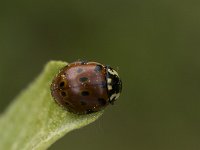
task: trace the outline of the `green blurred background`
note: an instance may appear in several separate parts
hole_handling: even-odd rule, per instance
[[[50,150],[63,150],[67,149],[74,150],[173,150],[200,150],[200,144],[200,43],[200,0],[194,0],[101,0],[37,0],[33,1],[29,0],[22,0],[14,1],[0,1],[0,112],[3,112],[7,106],[11,103],[13,98],[35,78],[41,71],[46,63],[50,60],[60,60],[71,62],[79,59],[83,59],[97,61],[105,64],[109,64],[118,69],[123,81],[123,91],[121,96],[116,105],[108,107],[102,117],[94,123],[84,128],[70,133],[60,140],[51,146]]]

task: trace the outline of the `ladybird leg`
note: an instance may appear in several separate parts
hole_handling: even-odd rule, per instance
[[[109,100],[109,103],[112,105],[114,105],[116,100],[111,100],[113,101]]]

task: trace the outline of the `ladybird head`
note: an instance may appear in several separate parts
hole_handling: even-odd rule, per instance
[[[107,82],[107,86],[109,98],[110,103],[113,104],[114,101],[119,97],[122,90],[122,83],[120,78],[117,72],[112,68],[108,66],[106,66],[107,73],[106,78]]]

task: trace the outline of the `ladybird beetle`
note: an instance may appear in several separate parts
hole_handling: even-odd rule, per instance
[[[122,83],[117,72],[112,68],[110,66],[106,66],[96,62],[76,61],[76,62],[69,64],[60,70],[60,71],[53,80],[51,87],[51,93],[57,103],[67,109],[67,110],[76,114],[87,114],[99,111],[106,107],[109,104],[113,104],[115,100],[119,97],[122,89]]]

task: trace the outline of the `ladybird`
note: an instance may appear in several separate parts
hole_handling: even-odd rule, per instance
[[[88,114],[99,111],[105,108],[108,104],[113,104],[115,100],[119,97],[122,89],[122,83],[120,78],[118,74],[114,69],[109,66],[100,64],[96,62],[77,61],[72,63],[71,63],[61,69],[59,73],[54,78],[51,85],[51,94],[57,103],[67,109],[67,110],[76,114]]]

